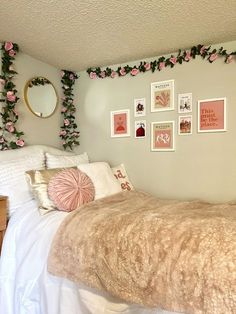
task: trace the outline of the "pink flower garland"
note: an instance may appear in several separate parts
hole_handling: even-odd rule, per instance
[[[225,57],[225,63],[227,64],[232,62],[236,55],[236,51],[229,53],[222,47],[219,50],[215,49],[211,50],[211,46],[198,45],[191,48],[192,49],[181,51],[180,49],[178,55],[172,55],[169,57],[165,57],[163,56],[156,60],[149,62],[142,62],[138,65],[132,66],[127,65],[122,67],[119,67],[115,70],[108,67],[102,70],[100,67],[94,68],[90,68],[86,71],[91,79],[95,79],[99,78],[103,79],[107,77],[114,78],[117,76],[124,76],[130,74],[131,76],[135,76],[139,74],[150,70],[153,72],[157,70],[160,71],[167,67],[173,67],[177,64],[181,64],[184,62],[189,62],[197,56],[201,56],[202,59],[205,59],[211,63],[213,63],[217,58],[221,57]]]

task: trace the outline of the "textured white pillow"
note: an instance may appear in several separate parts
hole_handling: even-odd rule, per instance
[[[0,166],[0,195],[8,196],[9,200],[9,215],[11,216],[14,211],[21,206],[34,198],[29,188],[25,178],[25,172],[29,170],[36,169],[45,169],[45,157],[43,152],[35,152],[20,158],[7,161],[1,161]]]
[[[134,188],[131,182],[128,177],[124,164],[120,164],[119,166],[113,167],[111,169],[115,177],[118,181],[120,184],[122,190],[126,190],[131,191],[129,190],[134,190]]]
[[[81,164],[85,164],[90,162],[89,161],[87,153],[86,152],[84,153],[79,155],[61,156],[55,155],[48,153],[46,153],[46,165],[48,169],[57,168],[64,168],[77,166]]]
[[[121,192],[122,190],[119,183],[118,182],[115,178],[108,163],[104,162],[93,162],[95,163],[82,164],[78,166],[78,170],[79,169],[83,172],[89,176],[93,183],[95,188],[95,200],[111,195],[117,193]]]

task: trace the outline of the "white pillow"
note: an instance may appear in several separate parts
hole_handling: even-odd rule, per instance
[[[134,188],[131,182],[128,177],[124,164],[120,164],[119,166],[113,167],[111,169],[115,177],[118,181],[120,184],[122,190],[126,190],[131,191],[129,190],[134,190]]]
[[[48,169],[57,168],[62,168],[78,166],[78,165],[83,164],[89,163],[89,161],[87,153],[86,152],[84,153],[79,155],[61,156],[55,155],[48,153],[46,153],[46,165]]]
[[[29,170],[36,169],[45,169],[45,158],[43,152],[35,152],[20,158],[12,160],[6,161],[1,161],[0,166],[0,195],[8,196],[9,204],[9,216],[11,216],[16,209],[20,207],[24,204],[33,199],[33,196],[29,188],[25,178],[25,172]]]
[[[95,163],[82,164],[77,167],[79,169],[88,175],[92,181],[94,185],[95,189],[95,200],[111,195],[117,193],[121,192],[122,190],[119,183],[118,182],[115,178],[108,163],[104,162],[93,162]]]

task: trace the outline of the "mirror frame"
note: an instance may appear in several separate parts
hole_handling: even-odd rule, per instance
[[[26,104],[28,108],[35,116],[39,118],[46,119],[52,116],[55,112],[58,106],[59,100],[58,94],[55,87],[52,83],[51,81],[50,81],[46,78],[42,76],[37,76],[28,80],[25,85],[24,90],[24,99]],[[27,94],[28,89],[31,81],[37,78],[42,78],[48,80],[52,86],[55,92],[56,96],[56,104],[54,109],[52,113],[49,115],[45,117],[37,115],[32,109],[29,102]]]

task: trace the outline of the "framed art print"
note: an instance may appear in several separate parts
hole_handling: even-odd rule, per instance
[[[135,138],[145,138],[146,136],[146,120],[142,120],[138,121],[135,121]]]
[[[181,135],[191,135],[192,133],[192,115],[188,115],[184,116],[179,116],[178,127],[178,134]]]
[[[161,152],[170,151],[174,151],[175,149],[175,142],[174,138],[175,122],[173,121],[162,121],[160,122],[152,122],[151,125],[151,151],[163,151]]]
[[[192,93],[186,93],[184,94],[179,94],[178,97],[178,113],[188,113],[192,112]]]
[[[146,114],[146,99],[144,98],[140,98],[142,99],[134,99],[134,116],[136,117],[145,116]]]
[[[124,109],[126,110],[111,111],[110,115],[111,121],[111,137],[129,137],[130,135],[130,110],[128,109]]]
[[[198,102],[198,132],[221,132],[226,131],[226,98],[216,98],[214,99],[199,100]]]
[[[151,112],[165,111],[170,110],[174,110],[174,80],[167,80],[169,81],[164,81],[151,83]]]

